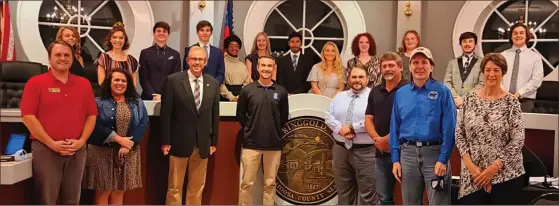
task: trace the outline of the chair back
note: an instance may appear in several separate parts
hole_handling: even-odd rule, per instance
[[[531,205],[559,205],[559,192],[551,192],[549,193],[543,194],[535,198],[530,204]]]
[[[39,63],[32,62],[16,61],[9,62],[0,62],[0,108],[19,108],[19,106],[24,88],[26,83],[30,78],[34,76],[48,71],[48,67],[45,66]]]

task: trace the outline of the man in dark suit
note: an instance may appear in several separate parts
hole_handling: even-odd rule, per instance
[[[169,75],[164,85],[161,104],[160,114],[162,126],[162,149],[164,156],[170,153],[169,162],[168,189],[166,199],[166,205],[182,204],[182,191],[186,170],[188,166],[188,183],[186,195],[186,205],[201,205],[202,194],[205,185],[208,156],[214,153],[216,149],[219,119],[219,108],[220,92],[218,83],[211,75],[201,74],[208,59],[203,48],[195,46],[190,49],[187,60],[190,69],[184,72],[180,72]]]
[[[171,48],[166,45],[170,31],[170,27],[168,23],[164,22],[157,22],[153,28],[153,35],[156,43],[152,46],[142,50],[140,55],[139,62],[140,66],[139,73],[140,82],[142,89],[141,98],[145,100],[154,100],[159,101],[161,98],[161,90],[164,82],[167,76],[173,73],[181,71],[181,61],[179,52]]]
[[[225,67],[224,58],[222,50],[214,46],[210,45],[209,40],[212,34],[213,30],[211,23],[205,20],[201,20],[196,26],[197,33],[199,40],[199,42],[190,47],[185,47],[185,54],[184,61],[187,61],[187,56],[186,56],[189,52],[190,48],[194,46],[198,46],[204,49],[209,57],[207,61],[206,67],[204,69],[204,74],[208,74],[215,78],[218,82],[220,86],[224,82]],[[189,70],[189,64],[183,64],[183,70]]]
[[[279,58],[278,66],[277,79],[277,83],[282,86],[287,90],[289,94],[293,94],[306,93],[310,90],[311,86],[309,82],[307,82],[307,78],[314,64],[318,63],[317,59],[313,53],[302,54],[301,50],[302,40],[302,35],[297,32],[292,32],[288,37],[288,44],[290,48],[290,51],[282,57]]]

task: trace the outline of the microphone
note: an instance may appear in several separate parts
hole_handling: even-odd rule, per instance
[[[547,170],[544,163],[543,162],[536,154],[525,145],[523,146],[536,158],[543,168],[545,173],[544,176],[544,181],[541,183],[533,184],[529,184],[535,187],[547,189],[550,189],[551,187],[551,183],[547,181],[548,176],[547,174]]]

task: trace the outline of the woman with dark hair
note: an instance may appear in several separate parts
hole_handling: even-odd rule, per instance
[[[366,71],[369,77],[368,85],[369,89],[382,83],[382,76],[380,68],[380,62],[376,56],[376,44],[374,39],[370,33],[361,33],[354,38],[352,42],[352,53],[355,57],[351,59],[347,62],[347,69],[345,73],[346,81],[347,82],[351,68],[355,67],[358,65],[363,65],[367,69]]]
[[[61,26],[56,35],[56,40],[61,40],[69,44],[73,48],[74,52],[74,60],[69,70],[71,74],[77,75],[86,78],[86,76],[84,68],[84,61],[80,54],[81,49],[80,44],[80,37],[78,32],[76,28],[67,26]]]
[[[403,67],[402,76],[404,80],[410,81],[412,80],[412,76],[410,71],[409,68],[410,57],[413,52],[416,48],[420,47],[420,37],[417,31],[413,30],[407,30],[402,38],[401,45],[402,46],[398,48],[398,52],[401,56],[402,58],[402,62],[404,62]]]
[[[148,115],[144,104],[139,95],[132,84],[132,76],[127,70],[116,68],[108,73],[108,77],[103,83],[101,89],[101,96],[96,99],[99,114],[94,131],[88,140],[86,164],[83,181],[83,188],[96,190],[95,204],[109,205],[123,205],[124,191],[142,187],[141,177],[141,160],[139,144],[148,126]]]
[[[137,83],[135,72],[138,70],[139,64],[137,60],[132,56],[127,54],[127,50],[129,47],[129,40],[126,33],[124,26],[121,22],[117,22],[110,31],[108,35],[106,36],[104,44],[107,52],[100,55],[96,62],[98,66],[97,72],[99,85],[101,85],[110,72],[115,68],[122,68],[128,70],[131,74],[133,78],[132,85],[135,87]]]
[[[523,180],[524,169],[523,164],[522,148],[525,140],[520,101],[501,86],[503,77],[507,72],[507,62],[501,54],[491,53],[486,55],[481,64],[485,85],[481,88],[470,92],[465,95],[463,104],[458,116],[455,137],[458,150],[462,159],[459,197],[461,204],[472,205],[482,204],[491,205],[502,204],[509,205],[518,204],[518,197],[522,196]]]

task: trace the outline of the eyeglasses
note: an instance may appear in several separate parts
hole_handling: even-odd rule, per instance
[[[190,57],[189,59],[194,62],[203,62],[207,60],[204,58],[196,58]]]

